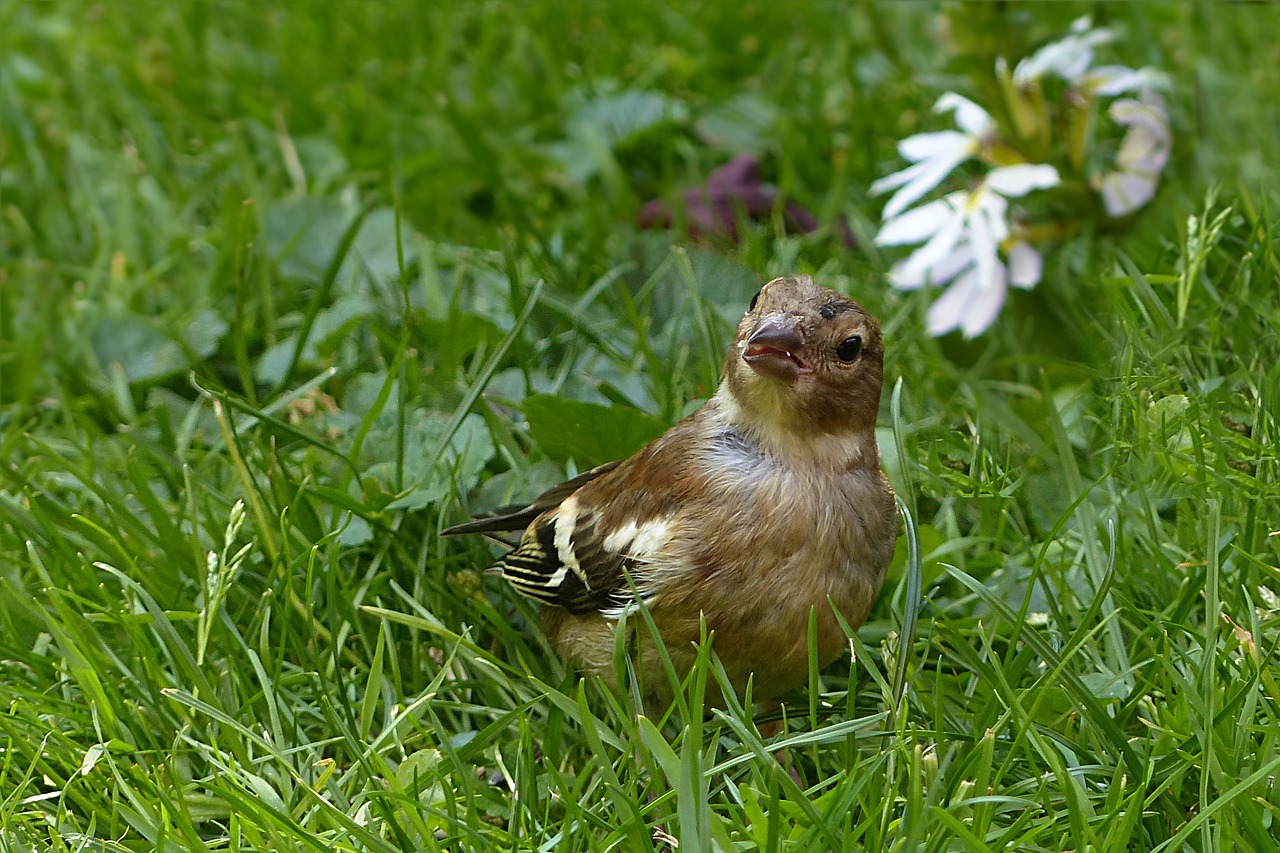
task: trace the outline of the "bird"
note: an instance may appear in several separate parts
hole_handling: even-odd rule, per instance
[[[507,533],[515,546],[493,566],[517,592],[541,604],[543,630],[558,655],[583,673],[614,679],[615,630],[623,617],[635,634],[627,639],[635,669],[644,675],[645,701],[668,702],[674,695],[654,639],[629,616],[643,600],[678,676],[686,676],[706,635],[739,697],[750,682],[752,700],[764,704],[808,682],[810,620],[816,624],[817,665],[825,668],[849,645],[840,618],[854,630],[862,624],[878,595],[893,553],[898,528],[894,492],[881,467],[875,431],[882,388],[884,342],[877,321],[851,299],[804,276],[774,278],[753,297],[726,355],[722,380],[709,401],[630,457],[591,469],[545,492],[526,506],[448,528],[442,534]],[[723,705],[723,696],[709,679],[707,705]]]

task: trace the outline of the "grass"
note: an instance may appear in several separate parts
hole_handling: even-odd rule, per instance
[[[1104,6],[1095,11],[1127,32],[1120,59],[1169,71],[1176,155],[1157,202],[1125,233],[1087,233],[1055,251],[1038,290],[1014,296],[991,333],[971,343],[923,335],[924,295],[888,291],[866,185],[896,167],[895,140],[933,124],[927,105],[982,70],[963,56],[1020,55],[1061,30],[1084,6],[973,5],[948,19],[958,60],[935,46],[942,18],[934,6],[719,4],[594,8],[539,2],[515,5],[0,4],[0,850],[650,849],[789,850],[1268,850],[1277,843],[1280,613],[1280,175],[1276,9],[1257,5]],[[535,610],[481,570],[493,556],[487,545],[439,539],[440,528],[633,450],[710,393],[731,325],[762,279],[799,270],[853,294],[883,321],[890,344],[881,447],[911,523],[881,600],[851,644],[855,652],[787,703],[785,733],[766,739],[747,709],[648,719],[610,691],[564,671],[537,632]],[[643,200],[673,196],[743,149],[761,155],[766,177],[828,222],[846,216],[861,245],[751,224],[738,245],[700,244],[631,226]],[[694,708],[717,667],[709,655],[688,686]],[[1216,240],[1189,240],[1189,216],[1208,226],[1222,215]],[[786,747],[794,778],[771,754]]]

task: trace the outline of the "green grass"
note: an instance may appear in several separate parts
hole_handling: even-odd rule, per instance
[[[937,127],[927,109],[943,88],[967,88],[997,52],[1017,56],[1059,32],[1083,6],[975,5],[950,18],[957,59],[936,47],[942,19],[934,5],[700,4],[687,9],[562,4],[0,4],[0,850],[665,850],[664,832],[688,850],[1217,850],[1274,848],[1280,807],[1280,463],[1280,117],[1280,10],[1257,4],[1108,5],[1095,11],[1126,31],[1118,58],[1169,71],[1176,154],[1157,203],[1123,234],[1086,234],[1051,254],[1039,289],[1014,295],[990,334],[969,343],[922,334],[926,295],[889,292],[866,185],[899,166],[893,146],[905,134]],[[799,270],[853,294],[884,322],[889,345],[881,447],[914,527],[852,655],[788,702],[786,733],[765,740],[748,710],[638,718],[627,700],[565,671],[537,632],[534,608],[481,571],[494,554],[484,543],[439,539],[447,523],[534,493],[576,469],[628,453],[710,393],[731,326],[762,279]],[[695,244],[631,226],[643,200],[677,194],[741,149],[762,155],[766,177],[828,222],[847,216],[862,247],[754,224],[737,246]],[[1188,216],[1209,220],[1230,207],[1216,243],[1188,246]],[[689,687],[694,708],[717,667],[709,658]],[[795,779],[772,755],[785,746]]]

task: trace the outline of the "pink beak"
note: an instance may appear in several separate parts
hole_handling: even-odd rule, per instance
[[[791,384],[802,374],[812,373],[813,368],[798,354],[805,346],[805,339],[797,319],[791,315],[777,314],[767,317],[747,339],[742,358],[757,374]]]

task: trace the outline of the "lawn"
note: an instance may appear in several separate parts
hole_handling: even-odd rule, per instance
[[[0,3],[0,850],[762,850],[1271,850],[1280,842],[1280,176],[1280,7],[1263,4],[1074,4],[474,3],[18,2]],[[440,538],[442,528],[536,493],[580,470],[633,452],[712,394],[734,324],[764,280],[798,272],[851,295],[882,321],[888,346],[879,440],[904,527],[884,592],[844,658],[787,699],[782,733],[742,704],[699,712],[717,663],[708,649],[673,713],[640,715],[627,697],[565,669],[538,633],[536,608],[483,570],[502,552],[478,539]],[[877,241],[885,198],[870,185],[903,168],[899,140],[956,126],[932,106],[948,90],[979,101],[1007,126],[996,58],[1012,66],[1089,13],[1117,37],[1097,47],[1098,63],[1161,69],[1172,149],[1152,203],[1110,218],[1086,179],[1012,200],[1053,224],[1038,235],[1044,270],[1034,289],[1013,289],[987,329],[931,335],[937,289],[891,287],[912,247]],[[730,208],[734,233],[687,233],[683,195],[739,154],[757,158],[765,209]],[[1037,150],[1053,157],[1062,133],[1092,151],[1084,169],[1119,157],[1121,133],[1101,105],[1087,124],[1043,127]],[[980,185],[970,161],[925,199]],[[1068,105],[1070,93],[1046,82],[1043,97]]]

